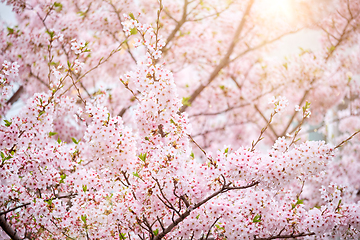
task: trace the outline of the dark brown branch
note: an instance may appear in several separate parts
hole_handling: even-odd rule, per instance
[[[278,235],[273,236],[266,238],[255,238],[255,240],[267,240],[278,239],[295,238],[307,236],[311,236],[316,234],[312,232],[310,233],[301,233],[297,234],[281,235],[280,234]]]
[[[166,229],[157,235],[154,239],[154,240],[158,240],[163,238],[166,234],[170,232],[181,222],[187,217],[189,216],[192,211],[198,208],[206,203],[213,198],[221,194],[231,190],[242,189],[250,188],[259,184],[259,181],[255,181],[245,186],[233,187],[231,187],[231,183],[225,184],[225,181],[221,188],[222,189],[220,189],[201,201],[191,207],[187,208],[187,210],[177,218],[173,220],[173,223],[169,225]]]
[[[216,222],[222,217],[218,217],[210,227],[205,238],[205,240],[208,240],[211,232],[211,229],[215,226]]]
[[[157,215],[157,220],[159,223],[163,231],[165,230],[165,229],[161,220]]]
[[[16,230],[14,230],[10,224],[6,221],[5,215],[1,215],[0,218],[0,225],[1,227],[12,240],[22,240],[23,238],[18,235]]]
[[[159,182],[156,178],[152,177],[157,184],[158,187],[162,196],[162,199],[157,193],[157,197],[163,202],[165,206],[174,211],[180,216],[181,215],[180,213],[166,197]]]
[[[21,205],[10,209],[2,212],[0,214],[0,225],[1,227],[12,240],[22,240],[23,238],[18,235],[16,230],[14,230],[12,226],[7,222],[6,218],[6,214],[19,208],[25,207],[26,206],[30,204],[31,203],[26,203]],[[76,195],[77,194],[70,194],[72,195],[61,196],[54,198],[50,198],[53,199],[69,198]],[[48,200],[50,200],[49,198]]]
[[[22,86],[21,85],[18,89],[6,103],[8,104],[12,104],[16,102],[20,97],[21,95],[24,91],[24,87]]]
[[[143,222],[147,228],[147,230],[150,234],[151,235],[151,239],[153,239],[154,235],[152,228],[152,227],[149,223],[146,217],[143,215]]]
[[[2,212],[0,212],[0,215],[4,215],[15,210],[20,208],[25,207],[31,204],[32,203],[25,203],[23,204],[22,204],[18,206],[12,208]],[[50,200],[57,199],[70,198],[77,195],[76,193],[74,194],[67,195],[55,197],[53,198],[46,199],[43,201],[48,201]]]

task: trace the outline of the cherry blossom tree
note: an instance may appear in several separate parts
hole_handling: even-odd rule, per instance
[[[0,175],[0,235],[2,239],[264,239],[356,239],[360,237],[360,168],[359,69],[360,3],[356,0],[313,1],[293,0],[288,2],[292,9],[291,18],[279,10],[283,5],[273,7],[262,0],[145,0],[134,1],[94,0],[6,0],[17,15],[17,26],[3,26],[0,32],[0,91],[0,139],[1,168]],[[302,49],[300,53],[281,60],[268,59],[269,52],[283,44],[283,37],[311,28],[321,33],[322,48],[317,51]],[[22,101],[24,106],[14,117],[8,117],[13,103]],[[314,131],[321,134],[322,140],[312,141],[309,137]]]

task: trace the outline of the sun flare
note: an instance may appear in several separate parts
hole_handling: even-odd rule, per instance
[[[264,14],[280,16],[282,16],[288,19],[289,21],[292,17],[294,12],[293,5],[293,0],[261,0],[261,4],[263,9]]]

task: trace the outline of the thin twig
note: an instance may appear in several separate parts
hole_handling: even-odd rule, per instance
[[[249,151],[253,152],[255,150],[255,146],[264,138],[262,136],[267,129],[270,125],[274,116],[276,113],[276,111],[272,112],[274,113],[271,113],[269,121],[267,121],[267,125],[263,128],[262,129],[260,134],[257,140],[256,141],[255,143],[253,140],[251,150]],[[255,104],[255,108],[257,108],[256,106]]]
[[[358,130],[345,140],[343,141],[335,147],[334,146],[334,150],[341,147],[350,140],[356,135],[360,132],[360,130]]]

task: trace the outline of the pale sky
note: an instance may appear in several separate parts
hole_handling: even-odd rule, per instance
[[[4,3],[0,2],[0,24],[3,24],[4,21],[7,25],[11,25],[16,24],[15,14],[12,12],[12,8],[8,6]]]

